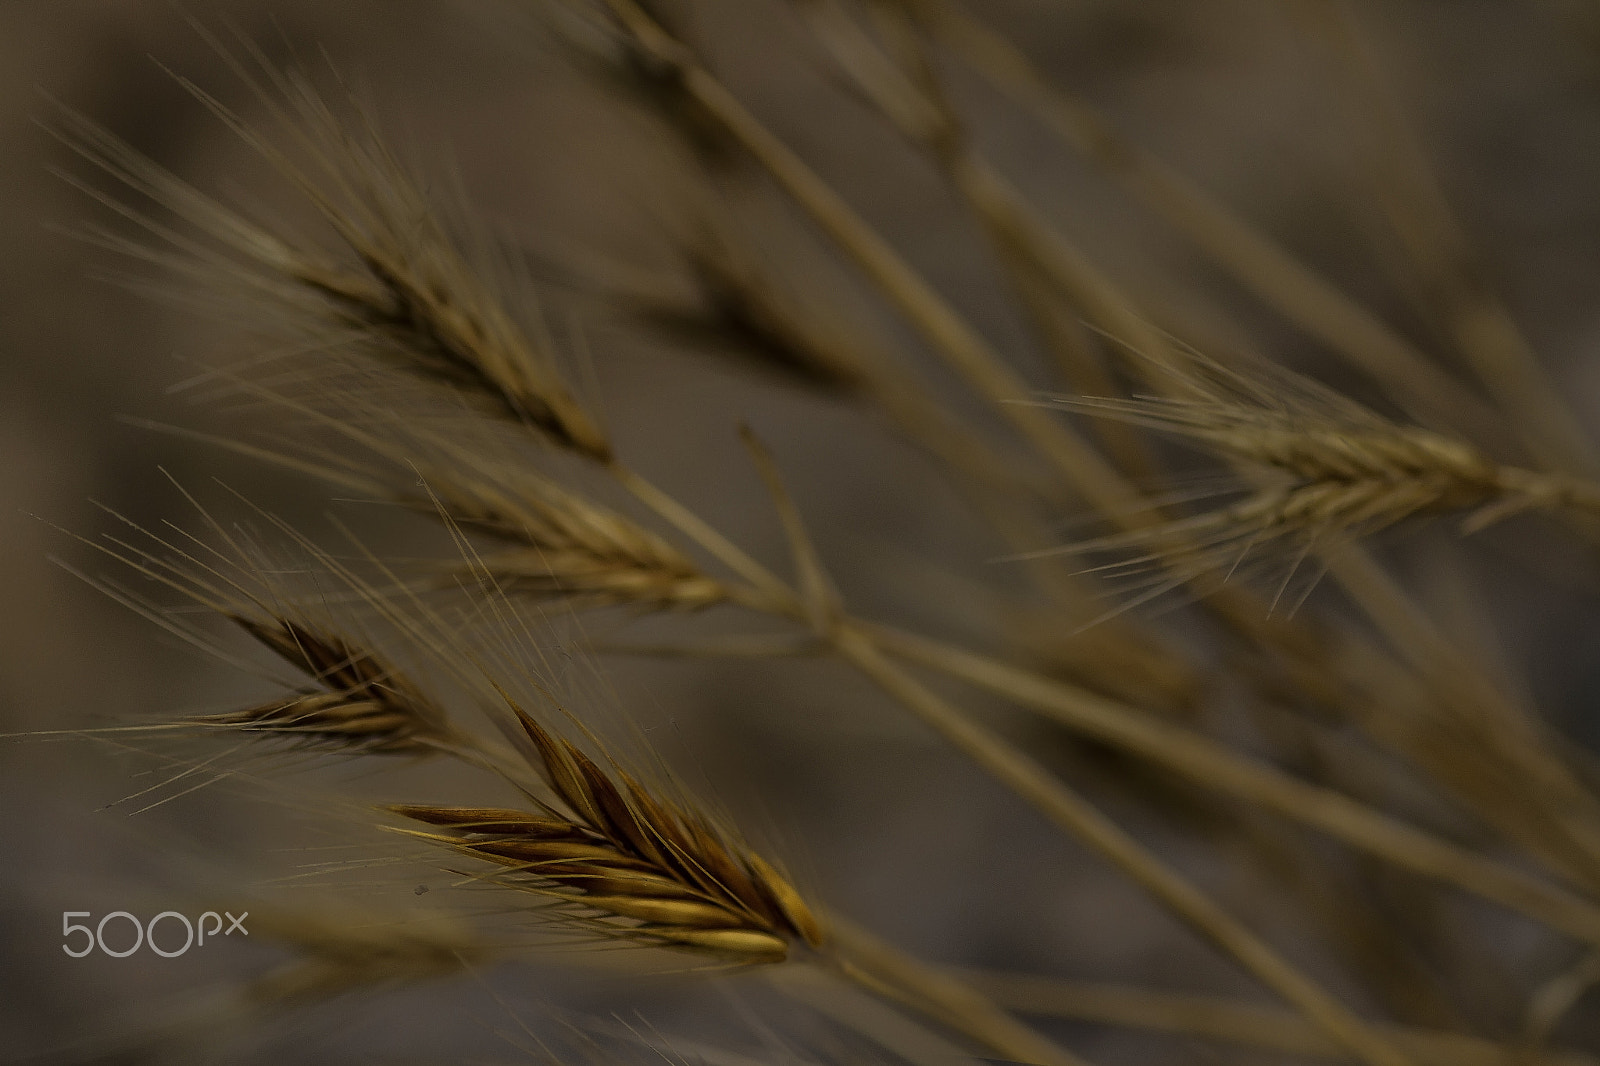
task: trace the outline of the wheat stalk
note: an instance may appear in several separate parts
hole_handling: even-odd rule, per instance
[[[1433,425],[1469,428],[1476,435],[1494,436],[1499,422],[1493,410],[1406,338],[1303,263],[1273,239],[1202,189],[1119,133],[1114,125],[1084,100],[1052,84],[1013,43],[948,0],[894,0],[912,13],[948,50],[995,87],[1038,114],[1053,133],[1127,189],[1283,316],[1379,383],[1407,409]]]

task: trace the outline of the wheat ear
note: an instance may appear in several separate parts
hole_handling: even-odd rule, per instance
[[[465,532],[478,533],[510,547],[484,550],[462,574],[476,570],[506,593],[562,599],[578,607],[621,604],[652,609],[697,610],[726,600],[733,592],[727,585],[703,573],[699,566],[666,540],[626,516],[602,506],[523,466],[510,463],[491,465],[463,452],[457,460],[425,468],[432,497],[411,497],[410,505],[440,513]]]
[[[1063,406],[1177,435],[1217,455],[1275,476],[1241,501],[1159,529],[1111,537],[1096,546],[1132,543],[1182,545],[1173,535],[1180,532],[1223,557],[1239,546],[1284,538],[1301,543],[1368,534],[1413,517],[1467,510],[1465,529],[1476,530],[1520,512],[1538,509],[1600,514],[1600,484],[1498,464],[1467,443],[1420,428],[1395,424],[1342,398],[1338,402],[1312,385],[1277,371],[1272,384],[1248,382],[1240,375],[1228,375],[1235,388],[1196,384],[1199,393],[1176,399],[1081,399],[1062,401]]]
[[[169,253],[101,233],[94,236],[115,250],[158,263],[234,299],[242,293],[271,313],[272,329],[311,339],[318,348],[341,347],[442,384],[566,447],[603,461],[611,457],[610,441],[562,380],[549,344],[509,315],[486,270],[439,221],[440,214],[378,135],[368,115],[355,124],[340,120],[303,75],[277,72],[260,56],[260,69],[271,82],[271,91],[218,45],[282,130],[282,139],[310,162],[302,165],[283,147],[187,79],[177,80],[274,166],[312,203],[344,245],[344,255],[280,238],[182,181],[94,123],[63,108],[61,137],[71,148],[132,189],[183,213],[215,243],[207,245],[184,238],[131,208],[94,195],[144,228]]]
[[[822,946],[824,930],[798,892],[770,863],[732,841],[708,817],[656,796],[618,767],[608,772],[568,741],[553,736],[512,702],[511,707],[536,752],[539,767],[559,801],[537,814],[512,810],[407,805],[390,808],[397,814],[447,830],[442,834],[403,829],[404,833],[506,868],[494,880],[551,899],[577,927],[595,935],[639,944],[690,949],[742,964],[783,962],[795,945]]]
[[[266,621],[230,613],[229,618],[267,647],[315,681],[318,688],[240,710],[196,717],[198,723],[296,739],[315,746],[381,754],[430,754],[452,738],[444,717],[417,687],[375,653],[328,629],[280,615]]]
[[[278,568],[267,565],[255,547],[217,521],[192,495],[182,492],[223,547],[219,548],[189,533],[171,542],[111,511],[150,545],[108,536],[105,543],[82,541],[151,582],[165,587],[238,626],[314,683],[279,698],[234,711],[195,716],[162,725],[122,727],[128,732],[218,729],[291,739],[306,747],[353,753],[425,755],[444,750],[460,751],[477,745],[450,723],[448,713],[371,644],[324,612],[310,612],[269,578]],[[111,596],[188,643],[237,663],[208,637],[170,612],[113,583],[85,578]],[[333,571],[351,595],[368,603],[378,602],[373,589],[302,539],[298,544]]]

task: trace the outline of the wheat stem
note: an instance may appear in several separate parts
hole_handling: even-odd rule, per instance
[[[840,626],[832,640],[839,654],[977,763],[1117,867],[1195,929],[1371,1066],[1403,1066],[1409,1058],[1214,903],[1048,771],[974,723],[886,659],[868,636],[849,626]]]
[[[1474,664],[1452,646],[1382,569],[1364,554],[1341,552],[1328,559],[1330,575],[1378,626],[1395,649],[1438,691],[1441,704],[1453,721],[1474,731],[1508,768],[1508,781],[1537,782],[1537,787],[1523,789],[1525,797],[1540,805],[1556,838],[1547,845],[1561,849],[1552,857],[1561,868],[1573,870],[1593,892],[1600,883],[1600,802],[1578,781],[1570,767],[1554,753],[1536,718],[1508,697]],[[1483,797],[1484,804],[1506,804],[1506,796]]]
[[[1307,783],[1241,755],[1207,737],[1161,721],[1136,709],[955,646],[875,625],[869,630],[883,650],[972,684],[1034,710],[1063,725],[1174,770],[1208,788],[1272,809],[1394,864],[1492,900],[1588,943],[1600,944],[1600,908],[1538,878],[1480,856],[1389,817],[1339,793]]]
[[[1346,1050],[1301,1018],[1281,1010],[1216,996],[1199,996],[1096,983],[1073,982],[1031,975],[982,971],[962,971],[963,979],[1019,1013],[1062,1018],[1218,1041],[1290,1055],[1345,1059]],[[1557,1050],[1535,1051],[1463,1034],[1421,1028],[1384,1025],[1377,1027],[1422,1066],[1595,1066],[1596,1060],[1589,1055]]]
[[[880,288],[933,347],[1059,469],[1088,501],[1107,514],[1135,511],[1138,501],[1104,459],[1062,424],[1023,402],[1032,392],[1001,358],[898,253],[789,147],[767,128],[721,83],[631,0],[604,0],[634,41],[656,62],[671,66],[692,98],[739,142]]]
[[[1498,405],[1504,409],[1530,455],[1551,468],[1592,478],[1600,468],[1595,448],[1547,377],[1528,341],[1470,253],[1469,244],[1417,134],[1408,121],[1361,32],[1355,13],[1346,5],[1310,0],[1304,5],[1313,18],[1317,37],[1335,52],[1346,77],[1351,120],[1362,124],[1369,136],[1373,195],[1430,292],[1436,295],[1459,352]]]
[[[787,997],[824,1016],[833,1023],[858,1034],[900,1060],[918,1066],[982,1066],[965,1047],[897,1009],[897,1000],[881,988],[871,987],[829,966],[788,967],[767,967],[764,977]]]
[[[920,55],[910,57],[922,67],[917,82],[902,74],[842,8],[837,0],[798,0],[814,30],[853,81],[903,134],[929,151],[1000,247],[1006,249],[1078,305],[1097,326],[1151,362],[1135,363],[1140,369],[1179,362],[1168,338],[1148,322],[1086,256],[1057,235],[1021,195],[970,143],[939,91]]]
[[[613,463],[606,468],[620,484],[663,519],[704,549],[750,584],[757,595],[751,602],[756,603],[768,602],[780,604],[792,601],[793,595],[785,583],[691,510],[632,470],[618,463]]]
[[[842,976],[947,1024],[995,1052],[1019,1062],[1050,1066],[1085,1066],[1083,1059],[1061,1048],[1013,1018],[964,981],[897,950],[864,929],[835,916],[829,916],[834,965]]]
[[[1503,435],[1501,420],[1481,400],[1381,320],[1317,275],[1274,241],[1180,175],[1118,136],[1088,105],[1049,84],[1017,47],[976,19],[964,15],[947,0],[908,0],[952,52],[994,85],[1038,113],[1063,140],[1102,167],[1233,274],[1236,279],[1302,329],[1387,388],[1403,406],[1431,424],[1455,425],[1471,431],[1476,439],[1496,440]]]

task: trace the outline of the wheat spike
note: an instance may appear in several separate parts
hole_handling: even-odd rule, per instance
[[[463,530],[484,534],[515,547],[482,552],[459,576],[482,573],[505,593],[563,599],[577,606],[633,605],[658,609],[696,610],[724,601],[729,591],[666,540],[628,518],[523,467],[507,464],[492,471],[464,456],[461,461],[429,469],[433,498],[412,497],[408,502],[414,507],[441,513]]]
[[[281,616],[265,621],[230,613],[228,617],[261,643],[313,679],[320,688],[300,691],[289,697],[235,711],[196,717],[197,723],[294,738],[316,746],[380,754],[429,754],[449,736],[444,717],[418,688],[376,654],[325,628]]]
[[[1308,549],[1331,546],[1331,540],[1369,535],[1409,518],[1467,511],[1464,527],[1470,532],[1523,511],[1539,509],[1600,513],[1600,486],[1564,475],[1542,473],[1499,464],[1468,443],[1413,426],[1398,425],[1348,399],[1278,368],[1254,368],[1257,379],[1196,358],[1194,370],[1182,373],[1176,397],[1061,399],[1061,406],[1177,435],[1260,476],[1244,498],[1153,529],[1099,539],[1076,547],[1088,550],[1143,546],[1162,553],[1181,543],[1193,570],[1225,565],[1255,545],[1284,540]]]
[[[328,594],[294,593],[286,579],[290,573],[331,576],[341,588],[341,595],[373,608],[381,603],[376,589],[299,536],[290,535],[304,557],[276,557],[266,552],[240,527],[231,531],[186,492],[217,544],[178,529],[169,540],[117,515],[142,541],[111,536],[89,545],[150,582],[171,590],[213,615],[229,620],[313,682],[287,695],[239,710],[190,717],[151,729],[224,729],[295,739],[308,747],[362,753],[426,755],[454,745],[465,738],[450,725],[447,713],[368,641],[326,611],[311,606]],[[248,669],[254,670],[180,616],[180,609],[161,606],[110,581],[85,579],[189,644]],[[287,525],[266,515],[284,533]]]
[[[536,750],[539,767],[559,801],[538,815],[516,810],[408,805],[389,808],[395,813],[446,830],[443,834],[404,830],[407,834],[507,868],[496,881],[550,898],[585,932],[640,944],[682,948],[718,956],[736,963],[782,962],[797,942],[816,947],[823,943],[822,928],[797,891],[768,863],[728,839],[708,819],[652,795],[636,779],[617,769],[609,774],[574,745],[550,734],[512,703],[520,724]]]
[[[381,467],[325,452],[313,463],[288,462],[334,481],[357,487],[501,545],[473,552],[470,561],[445,564],[453,582],[469,585],[486,581],[502,593],[562,601],[577,608],[623,605],[654,609],[698,610],[727,600],[731,591],[668,541],[632,519],[567,488],[513,458],[458,447],[416,427],[404,427],[408,442],[398,446],[344,428],[348,437],[375,446],[380,454],[397,462],[404,456],[407,466]],[[415,487],[419,476],[426,489]]]
[[[309,200],[344,246],[343,254],[274,233],[185,183],[94,123],[63,108],[59,135],[73,149],[128,187],[179,215],[213,242],[196,241],[99,192],[92,194],[148,232],[150,245],[95,231],[93,239],[141,260],[155,262],[248,310],[245,317],[326,353],[339,349],[390,365],[474,399],[491,412],[526,426],[556,445],[605,461],[612,451],[604,431],[562,382],[549,341],[517,322],[492,274],[492,255],[469,251],[487,241],[460,242],[440,220],[441,214],[383,140],[371,116],[351,102],[359,117],[352,123],[336,114],[303,74],[275,70],[259,59],[270,89],[236,62],[236,69],[283,131],[280,144],[187,80],[177,79],[275,167]]]

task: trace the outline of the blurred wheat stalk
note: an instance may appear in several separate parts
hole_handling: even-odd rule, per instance
[[[581,940],[698,953],[711,968],[814,968],[903,1005],[984,1053],[1037,1064],[1083,1061],[1014,1015],[1062,1016],[1371,1064],[1590,1061],[1546,1044],[1596,975],[1591,962],[1516,985],[1518,1032],[1478,1031],[1418,954],[1501,969],[1500,946],[1452,905],[1462,893],[1493,902],[1590,954],[1600,950],[1600,805],[1572,746],[1442,632],[1360,542],[1390,526],[1459,513],[1462,534],[1535,510],[1594,545],[1600,500],[1595,453],[1504,308],[1476,279],[1448,206],[1342,4],[1309,0],[1292,7],[1341,62],[1384,179],[1382,210],[1436,295],[1448,346],[1424,351],[1033,69],[1023,52],[946,0],[796,0],[792,11],[848,86],[921,153],[988,236],[995,262],[1059,378],[1038,388],[708,67],[670,14],[634,0],[550,0],[539,23],[587,74],[626,88],[704,167],[706,218],[680,233],[683,275],[663,281],[573,249],[552,266],[612,316],[859,407],[922,448],[1034,584],[1030,604],[991,597],[1019,625],[985,649],[953,644],[857,615],[842,598],[771,453],[749,430],[743,440],[792,547],[789,577],[759,562],[632,468],[571,376],[572,356],[532,315],[524,272],[395,158],[368,112],[233,42],[216,44],[254,94],[248,111],[188,88],[293,185],[325,222],[326,241],[281,232],[207,196],[70,111],[56,121],[65,142],[124,186],[99,196],[131,225],[90,237],[167,272],[257,333],[260,357],[214,369],[217,393],[261,412],[262,437],[213,442],[440,521],[449,534],[435,560],[345,562],[284,528],[269,529],[336,587],[358,624],[297,594],[258,550],[217,521],[196,541],[115,539],[108,553],[239,626],[303,678],[281,701],[172,724],[342,753],[459,759],[516,789],[521,806],[398,803],[390,812],[432,827],[397,831],[471,863],[470,879],[523,895],[544,924]],[[966,975],[907,957],[818,903],[699,802],[612,759],[579,708],[489,649],[526,642],[530,604],[682,615],[717,608],[752,620],[748,639],[685,640],[657,654],[835,655],[1141,888],[1293,1008],[1288,1015],[1229,1002],[1009,975]],[[1118,284],[1024,197],[970,133],[954,82],[979,77],[1123,187],[1261,301],[1370,381],[1396,412],[1387,416],[1278,368],[1211,350]],[[928,685],[939,673],[1119,754],[1117,788],[1221,852],[1249,857],[1349,981],[1330,989],[1003,730]],[[941,399],[922,366],[831,310],[818,286],[753,237],[722,170],[761,174],[989,412],[981,423]],[[480,737],[413,672],[419,659],[473,694],[502,736]],[[361,965],[329,968],[343,985],[407,976],[406,949],[361,945]],[[1223,492],[1189,492],[1167,435],[1215,458]],[[1397,912],[1362,905],[1382,866],[1410,872]],[[1061,550],[1051,523],[1087,511],[1108,531]],[[430,943],[418,979],[485,955],[477,938],[456,957]],[[1175,806],[1172,773],[1207,796],[1213,816],[1197,822]],[[1359,618],[1300,598],[1326,572]],[[1129,608],[1169,592],[1195,598],[1188,612],[1152,615]],[[1361,737],[1334,758],[1305,758],[1335,732]],[[604,481],[639,505],[628,512],[599,498]],[[1396,774],[1427,801],[1395,802]],[[1087,434],[1053,406],[1088,414]],[[1229,666],[1226,694],[1207,677]]]

